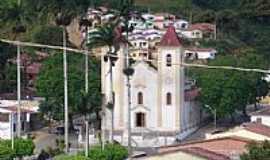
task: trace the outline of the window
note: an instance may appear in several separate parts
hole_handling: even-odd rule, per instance
[[[0,122],[9,122],[9,114],[4,113],[0,113]]]
[[[170,67],[172,64],[172,58],[170,54],[169,53],[166,57],[166,65]]]
[[[143,96],[142,92],[139,92],[137,97],[138,103],[138,104],[142,105],[140,104],[143,104]]]
[[[256,122],[261,124],[262,122],[262,118],[261,117],[257,117],[256,120]]]
[[[171,93],[167,93],[166,96],[166,103],[167,105],[171,105],[172,103],[172,98]]]
[[[136,113],[136,127],[145,127],[146,125],[145,117],[145,113],[139,112],[140,113]]]

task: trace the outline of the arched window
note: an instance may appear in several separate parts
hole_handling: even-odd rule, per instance
[[[172,103],[172,98],[171,93],[167,93],[166,96],[166,103],[167,105],[171,105]]]
[[[172,58],[170,54],[167,54],[166,59],[166,65],[170,67],[172,64]]]
[[[143,104],[143,93],[141,92],[139,92],[137,96],[138,104]]]

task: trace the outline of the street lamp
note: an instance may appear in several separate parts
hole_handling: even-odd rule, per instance
[[[215,131],[217,127],[217,116],[216,109],[215,109],[210,106],[206,104],[205,107],[209,109],[214,116],[214,121]]]

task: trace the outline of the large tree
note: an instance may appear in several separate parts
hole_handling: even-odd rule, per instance
[[[36,82],[36,87],[39,95],[46,98],[44,103],[40,106],[42,112],[56,120],[60,120],[64,118],[63,115],[64,91],[63,76],[61,76],[63,72],[63,59],[62,54],[57,53],[51,57],[43,63],[43,66],[41,71]],[[69,102],[70,116],[77,114],[87,114],[89,110],[82,110],[82,107],[77,105],[81,103],[83,97],[82,92],[85,88],[84,84],[85,80],[84,73],[84,57],[85,56],[73,53],[68,53],[68,75],[69,73],[68,80],[68,94]],[[89,92],[89,96],[91,103],[97,105],[100,99],[100,69],[99,65],[96,60],[89,60]],[[94,94],[96,98],[91,97]]]
[[[195,76],[198,81],[198,84],[201,89],[201,94],[200,99],[204,106],[208,105],[217,111],[217,115],[219,118],[234,114],[236,110],[241,111],[245,114],[246,104],[252,104],[257,102],[257,97],[263,96],[267,95],[268,87],[263,79],[266,75],[261,73],[249,72],[235,71],[231,70],[215,69],[194,69],[193,75]],[[209,62],[209,65],[226,66],[230,66],[250,68],[258,68],[265,69],[267,65],[266,64],[266,60],[260,55],[256,54],[254,50],[244,49],[242,54],[236,55],[231,55],[221,56],[216,59]]]

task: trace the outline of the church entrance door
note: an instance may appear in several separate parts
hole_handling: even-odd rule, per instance
[[[136,113],[136,127],[146,127],[146,118],[145,113],[139,112],[140,113]]]

